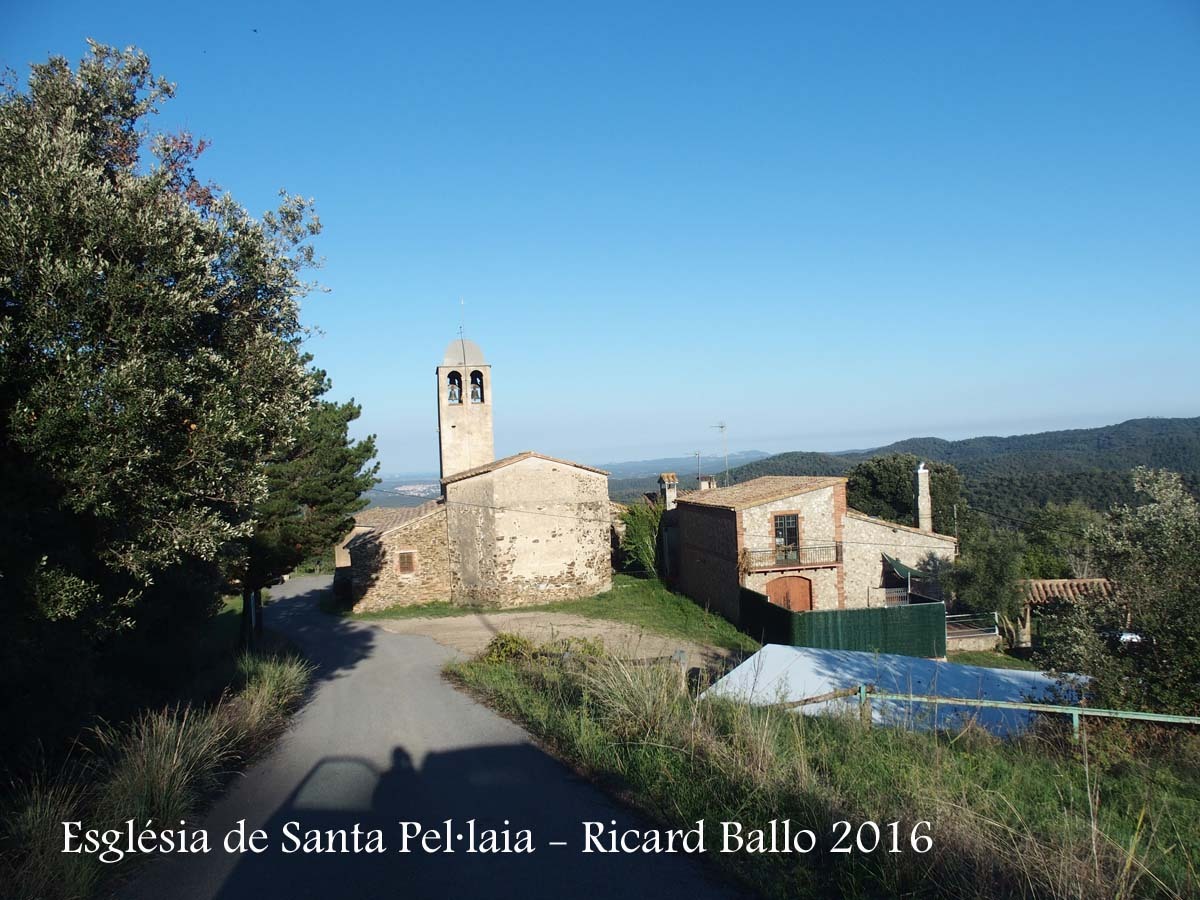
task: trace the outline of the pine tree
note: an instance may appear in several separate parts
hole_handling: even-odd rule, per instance
[[[375,455],[374,435],[356,443],[348,437],[349,424],[360,416],[361,407],[352,402],[341,404],[318,400],[312,407],[295,443],[267,466],[268,494],[256,507],[254,532],[242,545],[244,555],[237,567],[243,593],[243,636],[249,644],[262,632],[261,590],[279,580],[307,558],[325,552],[347,535],[353,525],[353,514],[368,504],[361,496],[377,483],[378,463],[368,465]],[[322,394],[328,386],[322,375],[320,389]]]

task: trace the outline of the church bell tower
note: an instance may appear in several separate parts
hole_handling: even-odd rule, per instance
[[[490,368],[477,344],[459,337],[448,345],[442,363],[437,369],[438,420],[441,478],[494,461],[492,402]]]

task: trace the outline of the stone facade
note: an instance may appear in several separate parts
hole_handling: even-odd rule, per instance
[[[884,606],[884,591],[883,586],[884,568],[883,553],[911,567],[918,568],[931,554],[948,561],[953,560],[957,551],[957,543],[953,537],[885,521],[851,510],[844,517],[844,542],[845,602],[847,607]]]
[[[740,587],[746,587],[769,595],[771,582],[783,577],[802,577],[810,582],[812,611],[884,605],[885,554],[915,568],[930,554],[953,560],[958,545],[952,537],[877,520],[846,507],[846,478],[765,477],[727,488],[681,496],[675,513],[681,549],[677,582],[680,589],[701,604],[737,622]],[[775,562],[775,516],[796,515],[798,527],[797,545],[817,551],[784,563]]]
[[[452,599],[456,604],[505,607],[590,596],[611,589],[611,525],[606,473],[528,452],[485,471],[446,482],[447,526]]]
[[[352,537],[348,543],[353,584],[354,612],[363,612],[451,599],[451,585],[447,539],[447,521],[445,505],[437,504],[435,509],[416,519],[388,530],[372,530]],[[399,562],[401,553],[411,553],[412,572],[402,571]]]

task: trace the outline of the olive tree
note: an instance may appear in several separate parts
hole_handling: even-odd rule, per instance
[[[1114,586],[1110,595],[1096,595],[1084,603],[1060,603],[1042,615],[1043,660],[1058,671],[1088,676],[1087,690],[1099,705],[1192,715],[1200,714],[1200,606],[1195,599],[1200,577],[1200,506],[1177,473],[1139,468],[1133,472],[1134,486],[1148,501],[1138,506],[1117,506],[1089,534],[1096,564]]]
[[[231,197],[193,174],[205,145],[186,134],[151,135],[146,122],[174,92],[141,52],[95,45],[75,69],[58,56],[33,67],[24,88],[9,74],[0,94],[0,584],[6,624],[0,674],[9,684],[8,699],[57,670],[53,647],[64,647],[77,670],[87,664],[87,652],[134,628],[150,612],[184,604],[189,594],[163,587],[214,581],[219,549],[251,533],[254,509],[268,492],[263,463],[292,442],[312,403],[314,379],[300,351],[299,298],[308,290],[300,274],[314,260],[309,239],[320,231],[309,201],[284,195],[278,210],[255,220]],[[211,606],[213,591],[194,593]]]

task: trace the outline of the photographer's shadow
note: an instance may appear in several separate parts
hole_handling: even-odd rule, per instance
[[[650,891],[661,897],[702,897],[727,893],[705,878],[695,860],[651,854],[584,854],[582,821],[617,822],[621,828],[643,828],[645,824],[589,786],[582,792],[575,776],[563,777],[562,766],[531,745],[513,744],[427,754],[418,770],[406,749],[395,747],[387,770],[359,757],[327,757],[317,764],[265,825],[271,847],[261,854],[243,854],[215,895],[223,900],[276,897],[362,898],[400,893],[411,898],[470,897],[559,898],[565,895],[617,896]],[[534,853],[467,853],[468,821],[473,819],[477,849],[486,830],[496,830],[496,844],[515,846],[521,830],[531,831]],[[420,822],[422,832],[432,831],[426,851],[419,836],[409,840],[407,854],[402,851],[405,822]],[[382,833],[383,852],[367,852],[380,844],[369,839],[372,830]],[[360,852],[353,852],[353,828],[358,824]],[[446,819],[455,840],[446,852]],[[549,841],[566,841],[566,847],[549,846]]]

